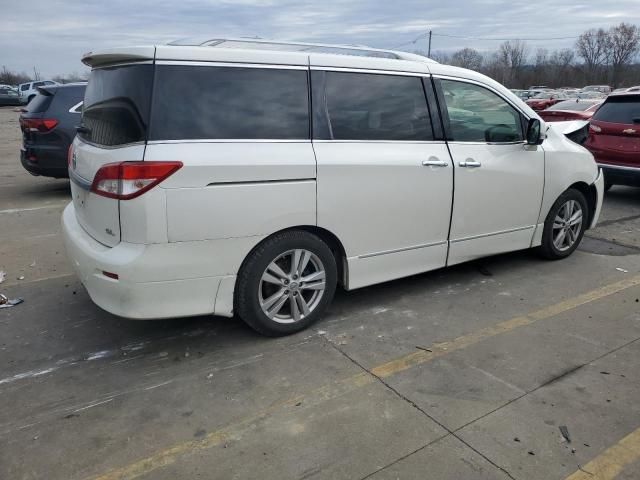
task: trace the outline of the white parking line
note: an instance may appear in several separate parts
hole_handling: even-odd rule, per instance
[[[66,202],[63,204],[54,204],[37,207],[23,208],[12,209],[0,210],[0,214],[9,214],[25,212],[41,210],[46,209],[57,208],[65,206],[68,203]]]

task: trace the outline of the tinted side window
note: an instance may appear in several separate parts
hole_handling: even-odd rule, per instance
[[[158,65],[156,76],[150,140],[193,139],[309,139],[309,103],[306,70],[296,70],[256,68],[167,65]]]
[[[640,124],[640,96],[617,97],[609,97],[594,114],[593,119],[605,122],[627,124],[634,124],[634,119]]]
[[[30,86],[30,84],[23,84],[25,85],[21,85],[20,89],[21,91],[25,91],[29,90]]]
[[[33,84],[33,88],[39,87],[44,85],[46,83],[42,81],[38,81],[40,82],[34,82]]]
[[[522,117],[520,113],[506,101],[494,93],[485,88],[472,84],[456,81],[440,80],[449,121],[449,135],[451,141],[472,142],[485,142],[500,143],[524,141]]]
[[[153,73],[153,65],[129,65],[125,66],[96,69],[91,72],[90,79],[85,92],[82,125],[88,128],[91,132],[79,134],[82,138],[98,145],[113,146],[143,141],[146,140]],[[176,102],[181,97],[177,95]]]
[[[325,82],[326,98],[326,111],[329,121],[330,138],[338,140],[396,140],[421,141],[433,139],[433,133],[422,83],[420,77],[408,77],[393,75],[335,72],[326,72]]]

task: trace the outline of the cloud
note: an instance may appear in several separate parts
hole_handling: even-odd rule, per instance
[[[640,24],[640,11],[637,7],[637,0],[616,0],[615,7],[600,0],[583,0],[578,3],[549,0],[528,1],[511,0],[397,0],[393,2],[376,0],[231,0],[108,0],[32,0],[28,2],[15,2],[3,11],[0,20],[1,63],[14,70],[29,71],[35,66],[47,76],[83,70],[80,60],[83,52],[121,45],[165,43],[171,40],[199,35],[222,36],[246,36],[331,43],[364,44],[384,48],[406,43],[430,29],[437,33],[469,37],[511,38],[515,37],[541,39],[529,42],[532,50],[538,47],[552,49],[572,46],[573,40],[543,40],[551,38],[576,36],[588,28],[607,27],[623,21]],[[453,50],[469,46],[485,50],[496,48],[500,41],[445,37],[435,35],[433,39],[433,50]],[[403,48],[426,50],[426,40],[422,39]]]

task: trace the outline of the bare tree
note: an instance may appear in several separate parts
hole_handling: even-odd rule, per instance
[[[24,72],[20,73],[10,71],[7,67],[3,65],[2,69],[0,72],[0,83],[4,84],[15,85],[29,81],[30,79]]]
[[[609,40],[608,45],[609,49],[608,56],[609,61],[612,67],[612,83],[616,88],[620,82],[620,77],[623,73],[623,70],[630,64],[640,49],[640,33],[637,26],[624,23],[611,28],[608,33]]]
[[[502,82],[513,86],[519,82],[521,71],[527,60],[529,50],[526,42],[519,40],[510,40],[501,44],[498,50],[498,57],[503,66],[503,75],[504,81]]]
[[[600,76],[603,66],[606,64],[609,50],[609,42],[610,44],[609,34],[602,29],[592,29],[583,33],[578,39],[575,46],[577,55],[583,59],[585,70],[585,76],[589,82],[596,80]]]
[[[451,60],[452,65],[458,66],[464,68],[475,70],[480,70],[483,62],[483,55],[475,49],[471,48],[464,48],[453,53]]]

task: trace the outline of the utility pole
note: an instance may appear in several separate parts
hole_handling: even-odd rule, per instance
[[[428,55],[427,55],[430,59],[431,55],[431,50],[432,36],[432,32],[430,29],[429,33],[428,48]]]

